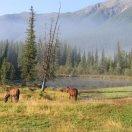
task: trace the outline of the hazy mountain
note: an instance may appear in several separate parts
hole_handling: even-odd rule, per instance
[[[132,36],[131,38],[132,30],[132,0],[108,0],[108,1],[91,6],[89,6],[76,12],[62,13],[60,17],[60,30],[62,41],[66,42],[72,45],[77,45],[77,46],[87,50],[93,50],[97,49],[102,50],[103,48],[109,52],[110,53],[115,49],[117,42],[120,41],[120,42],[125,49],[129,49],[132,48],[131,43],[132,45]],[[24,13],[17,14],[13,14],[0,16],[0,38],[1,40],[6,39],[17,41],[18,40],[24,40],[28,19],[29,14],[26,12],[22,12]],[[47,29],[50,24],[51,24],[51,20],[55,20],[57,13],[51,13],[47,14],[37,14],[36,17],[36,31],[38,38],[43,36],[45,29],[44,27],[46,23],[47,25]]]

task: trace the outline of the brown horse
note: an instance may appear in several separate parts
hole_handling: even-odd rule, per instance
[[[9,89],[11,90],[7,91],[4,97],[4,102],[6,103],[8,101],[9,97],[11,97],[11,101],[12,101],[12,97],[16,103],[17,102],[19,101],[20,90],[17,88],[12,88],[14,89]]]
[[[74,98],[76,102],[78,94],[78,90],[75,88],[71,87],[67,87],[66,90],[67,93],[69,93],[69,99]]]

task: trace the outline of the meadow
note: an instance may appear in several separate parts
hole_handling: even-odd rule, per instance
[[[77,102],[68,99],[68,94],[61,92],[58,90],[54,90],[51,88],[47,88],[45,92],[39,91],[41,90],[31,91],[27,88],[21,88],[20,102],[16,103],[12,103],[10,100],[5,104],[2,99],[5,91],[3,88],[0,88],[0,132],[47,132],[84,132],[95,131],[104,132],[108,131],[113,132],[132,132],[132,87],[130,86],[128,87],[123,87],[107,88],[97,89],[81,90]]]

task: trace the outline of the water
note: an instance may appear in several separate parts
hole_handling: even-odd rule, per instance
[[[115,87],[126,86],[130,86],[132,85],[132,81],[128,80],[106,80],[96,79],[92,79],[85,77],[64,77],[66,78],[62,77],[64,78],[58,78],[53,81],[48,82],[47,85],[55,88],[60,87],[72,86],[80,89],[84,89],[99,88]]]

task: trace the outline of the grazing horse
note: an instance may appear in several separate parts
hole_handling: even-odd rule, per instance
[[[9,97],[11,97],[11,101],[12,101],[12,97],[16,103],[17,102],[19,101],[20,90],[17,88],[12,88],[14,89],[9,89],[11,90],[7,91],[4,97],[4,102],[6,103],[7,102]]]
[[[69,99],[74,98],[76,102],[78,94],[78,90],[75,88],[71,87],[67,87],[66,90],[67,93],[69,93]]]

